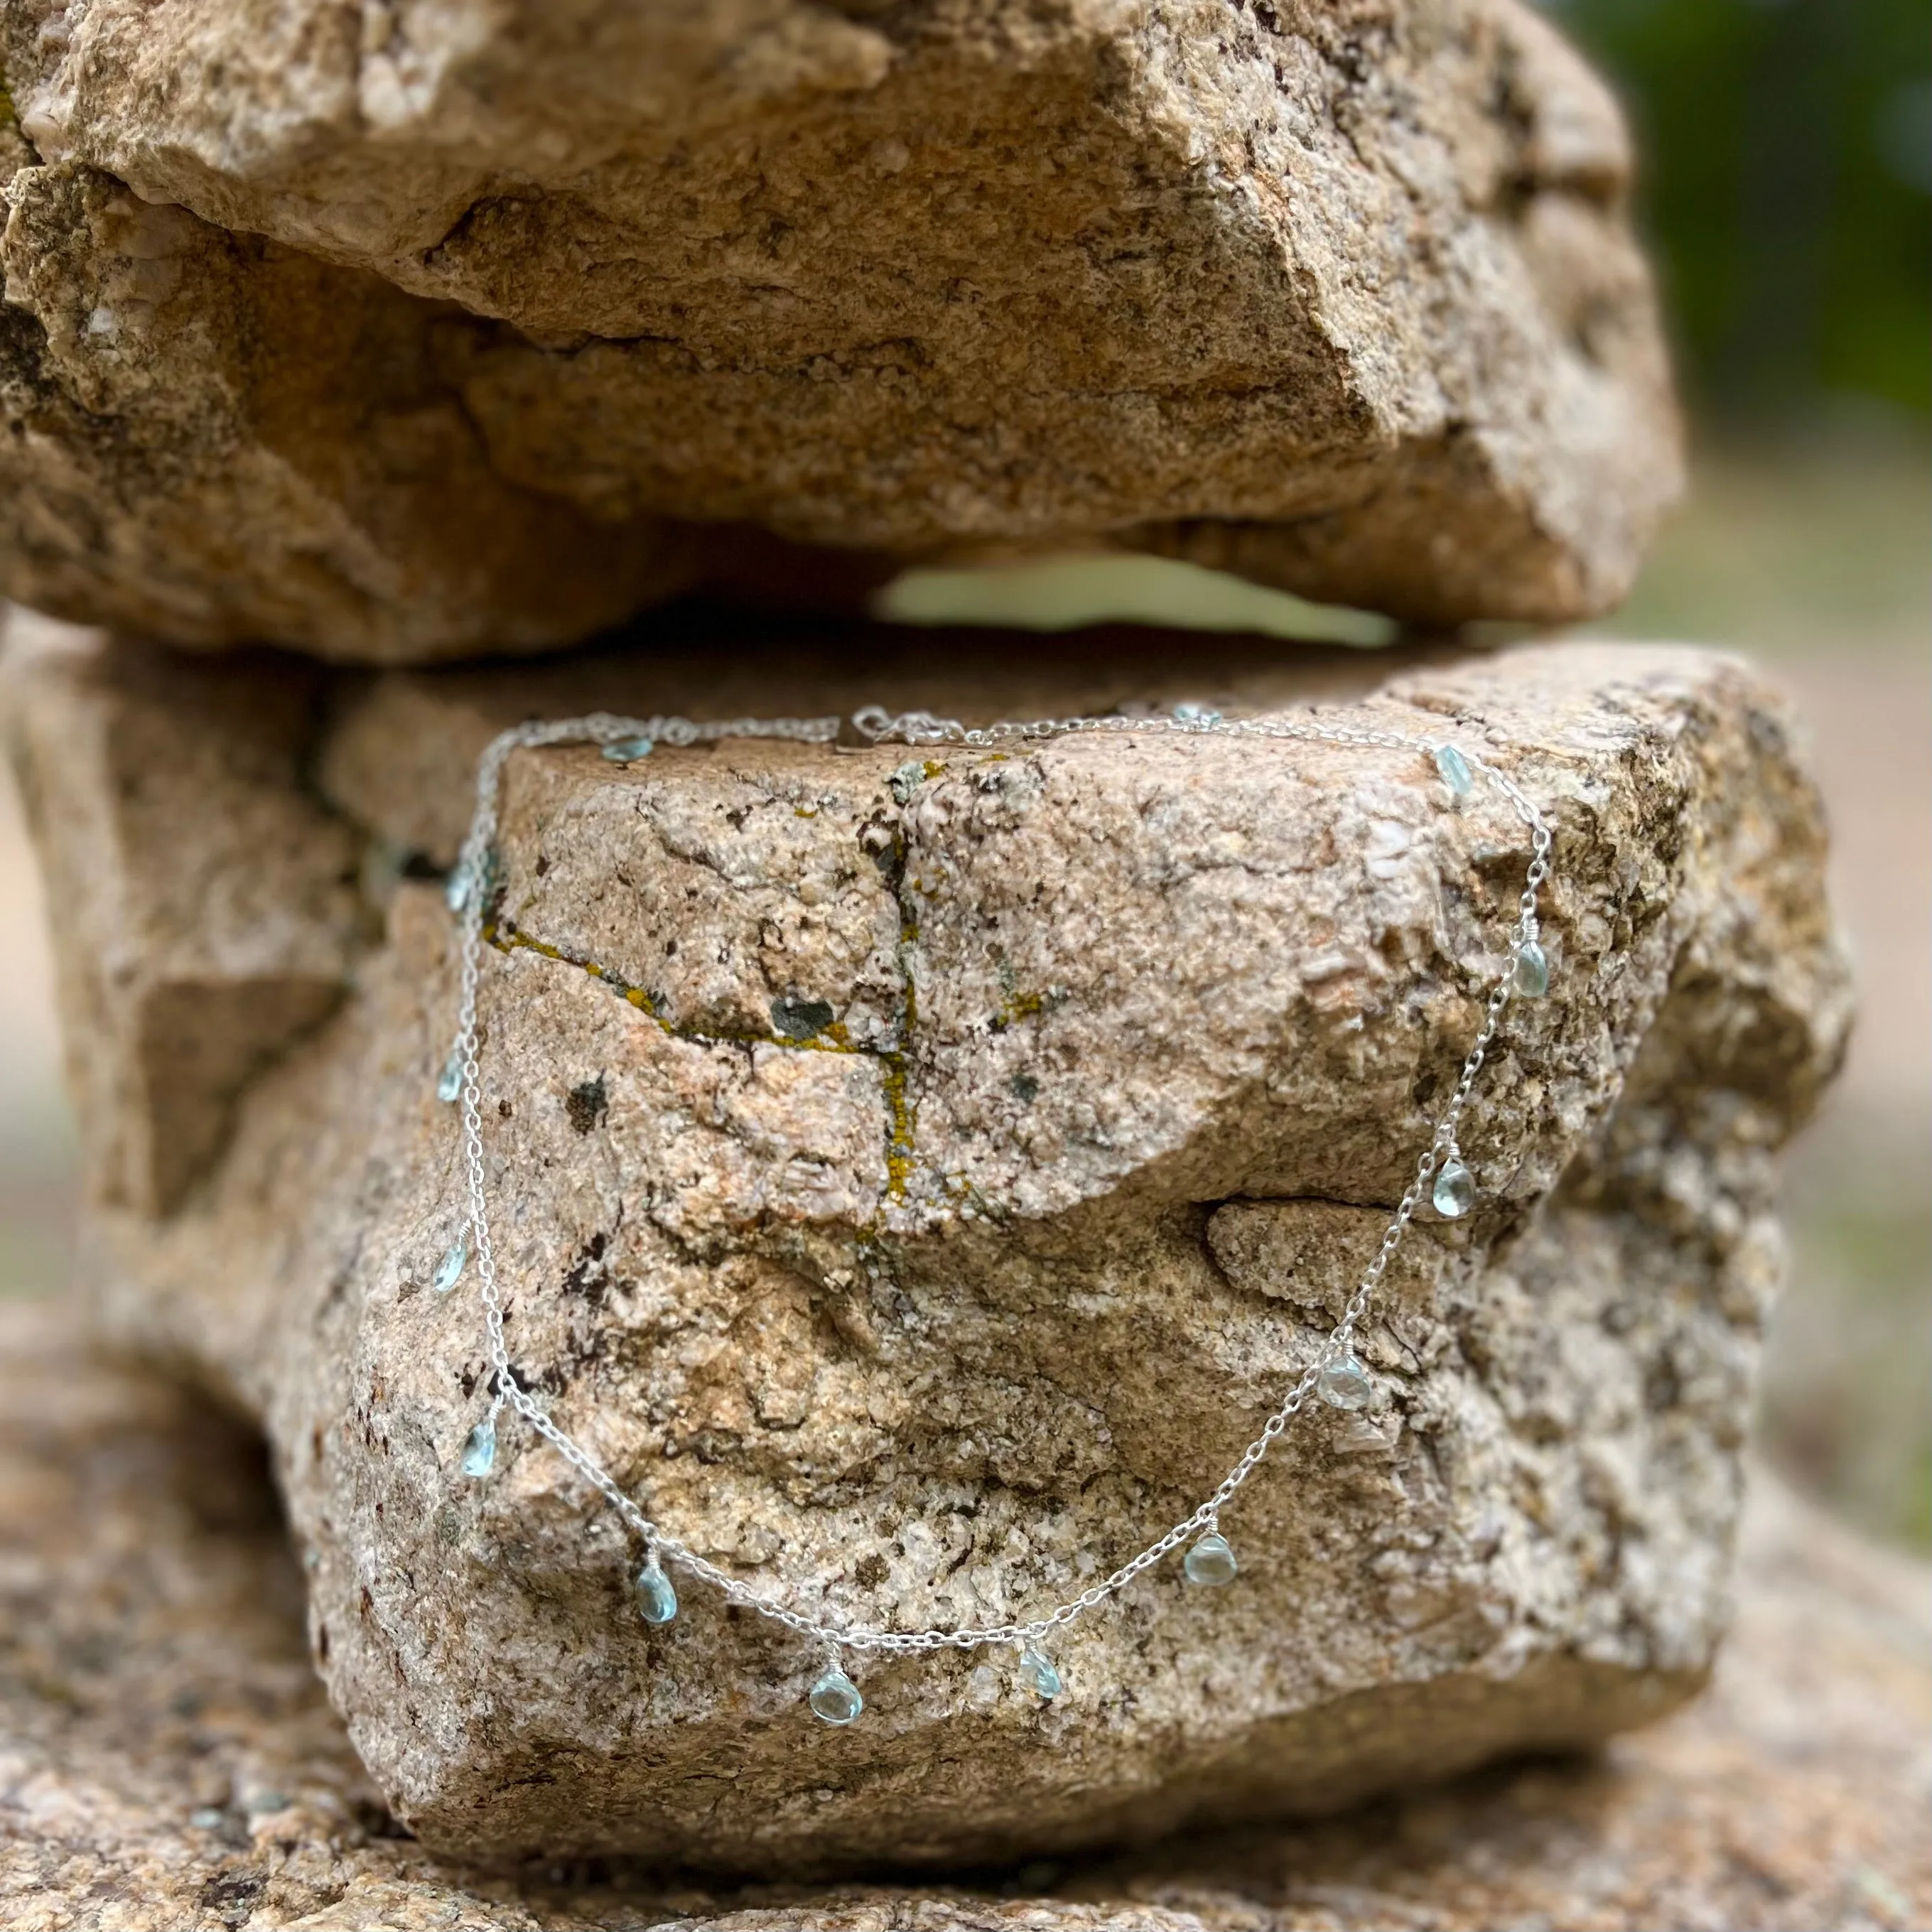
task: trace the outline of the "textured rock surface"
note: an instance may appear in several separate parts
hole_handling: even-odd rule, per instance
[[[0,1918],[15,1932],[1487,1932],[1522,1924],[1628,1932],[1707,1926],[1730,1932],[1906,1931],[1932,1922],[1924,1741],[1932,1715],[1925,1570],[1859,1544],[1759,1478],[1744,1518],[1736,1628],[1704,1700],[1593,1760],[1543,1762],[1441,1786],[1321,1824],[1202,1834],[1099,1864],[1040,1862],[948,1885],[730,1888],[610,1864],[491,1874],[437,1863],[388,1820],[306,1665],[300,1584],[253,1447],[180,1392],[103,1367],[82,1352],[71,1310],[0,1307]]]
[[[80,1092],[146,1094],[150,1143],[214,1103],[117,1070],[160,970],[130,984],[124,1025],[94,1026],[91,961],[168,922],[218,824],[236,902],[285,901],[290,946],[212,976],[218,1011],[250,962],[272,985],[328,942],[353,946],[333,1013],[222,1102],[232,1132],[159,1215],[97,1172],[87,1265],[110,1334],[192,1362],[266,1420],[310,1572],[311,1638],[357,1746],[403,1818],[446,1850],[645,1852],[748,1870],[1004,1856],[1354,1797],[1524,1746],[1588,1742],[1665,1710],[1700,1683],[1719,1633],[1759,1324],[1778,1268],[1770,1158],[1835,1058],[1846,1004],[1820,890],[1817,809],[1776,699],[1734,662],[1688,651],[1579,646],[1408,670],[1337,654],[1312,666],[1217,640],[1101,639],[1066,649],[845,630],[705,642],[532,670],[345,680],[276,738],[274,665],[163,669],[146,652],[26,654],[13,673],[14,735],[35,820],[100,826],[96,886],[75,890],[74,846],[46,841]],[[647,1633],[625,1602],[626,1548],[554,1456],[511,1431],[487,1484],[456,1474],[457,1451],[486,1401],[474,1288],[439,1297],[426,1278],[456,1228],[454,1122],[430,1094],[450,1022],[449,922],[434,881],[465,814],[469,762],[495,723],[536,711],[846,710],[868,697],[998,713],[1190,697],[1278,704],[1322,683],[1412,724],[1451,716],[1558,815],[1555,999],[1516,1009],[1464,1142],[1486,1193],[1468,1222],[1421,1228],[1365,1340],[1382,1392],[1372,1412],[1305,1415],[1229,1520],[1243,1576],[1211,1597],[1158,1573],[1059,1646],[1066,1695],[1042,1708],[997,1659],[868,1668],[866,1720],[830,1733],[803,1710],[813,1654],[691,1591],[674,1625]],[[617,768],[582,750],[520,760],[508,792],[504,914],[530,945],[493,958],[485,1001],[490,1155],[519,1369],[657,1512],[726,1564],[815,1582],[829,1604],[902,1623],[998,1617],[1070,1594],[1204,1494],[1327,1330],[1455,1072],[1524,856],[1514,819],[1447,795],[1413,755],[1148,738],[1068,742],[1012,758],[738,743]],[[174,818],[105,809],[134,775],[112,763],[129,715],[147,720],[140,766],[193,762],[196,797]],[[344,836],[364,842],[368,930],[345,943],[333,908]],[[248,836],[274,758],[284,772],[279,838]]]
[[[0,10],[0,45],[16,109],[0,362],[0,586],[30,604],[195,644],[254,637],[392,662],[568,640],[706,570],[745,574],[746,539],[700,540],[682,525],[758,525],[794,541],[894,557],[1105,540],[1198,557],[1318,596],[1429,620],[1574,616],[1613,603],[1678,473],[1675,426],[1648,278],[1626,224],[1627,141],[1609,94],[1535,14],[1512,0],[1000,5],[634,4],[616,0],[420,5],[246,0],[25,2]]]
[[[248,1081],[332,1011],[343,995],[368,917],[356,886],[363,842],[320,814],[292,782],[291,750],[306,739],[320,682],[280,664],[273,675],[210,680],[175,662],[132,660],[126,666],[122,701],[106,714],[83,689],[49,681],[21,743],[24,758],[76,781],[39,824],[46,868],[64,880],[76,921],[92,935],[86,958],[73,957],[69,1026],[94,1043],[68,1056],[94,1190],[102,1200],[148,1214],[170,1212],[227,1139],[232,1102]]]
[[[49,609],[132,625],[189,644],[266,638],[376,656],[545,645],[578,636],[690,580],[694,558],[659,526],[600,524],[560,496],[516,486],[493,463],[455,391],[434,369],[431,333],[438,312],[370,274],[337,269],[254,237],[229,236],[177,207],[148,206],[105,174],[66,165],[14,172],[0,253],[8,303],[0,308],[0,404],[10,432],[0,447],[0,578],[8,593]]]

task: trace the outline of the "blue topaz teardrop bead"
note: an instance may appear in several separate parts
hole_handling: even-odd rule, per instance
[[[479,892],[485,902],[494,896],[502,882],[501,856],[492,848],[484,853],[479,863],[474,866],[460,859],[445,879],[445,901],[452,914],[460,916],[473,903]]]
[[[626,764],[648,757],[654,749],[654,741],[647,737],[636,736],[616,740],[602,745],[600,754],[604,759],[614,764]]]
[[[1541,998],[1548,993],[1550,975],[1547,957],[1540,946],[1533,940],[1527,943],[1516,956],[1514,971],[1514,984],[1516,993],[1527,998]]]
[[[1226,1538],[1217,1532],[1211,1532],[1201,1538],[1189,1548],[1184,1561],[1184,1571],[1189,1582],[1200,1585],[1219,1587],[1232,1582],[1239,1568],[1234,1552]]]
[[[1432,1191],[1432,1202],[1437,1213],[1445,1219],[1459,1219],[1468,1213],[1474,1204],[1478,1191],[1472,1172],[1458,1158],[1450,1157],[1436,1174]]]
[[[487,1415],[473,1427],[466,1442],[460,1460],[463,1473],[474,1479],[487,1476],[494,1467],[496,1448],[496,1418],[494,1413]]]
[[[464,1272],[468,1258],[466,1238],[459,1235],[446,1252],[431,1276],[431,1286],[437,1293],[446,1293],[452,1288]]]
[[[1452,794],[1458,797],[1467,796],[1472,791],[1474,781],[1472,770],[1464,754],[1453,745],[1439,746],[1434,752],[1434,760],[1439,774]]]
[[[1315,1389],[1322,1400],[1331,1406],[1348,1411],[1366,1406],[1374,1394],[1374,1382],[1360,1363],[1350,1353],[1333,1358],[1324,1365],[1318,1377]]]
[[[454,1104],[461,1095],[464,1083],[464,1065],[460,1052],[453,1052],[445,1064],[439,1078],[436,1090],[438,1100],[447,1104]]]
[[[863,1710],[863,1700],[856,1684],[839,1668],[828,1668],[812,1684],[808,1695],[808,1706],[814,1715],[830,1725],[842,1726],[852,1724]]]
[[[633,1587],[640,1616],[646,1623],[656,1626],[670,1623],[677,1615],[678,1601],[673,1584],[655,1556],[648,1559],[634,1579]]]
[[[1018,1666],[1018,1675],[1022,1683],[1043,1700],[1050,1700],[1059,1695],[1064,1687],[1061,1676],[1051,1660],[1036,1648],[1029,1646],[1022,1650]]]

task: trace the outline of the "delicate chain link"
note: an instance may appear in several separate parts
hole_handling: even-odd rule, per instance
[[[1508,800],[1529,831],[1532,850],[1504,967],[1459,1079],[1372,1259],[1325,1345],[1206,1502],[1101,1581],[1030,1621],[907,1632],[817,1618],[722,1570],[648,1516],[598,1460],[552,1419],[517,1378],[506,1345],[504,1312],[486,1205],[477,1015],[484,922],[489,911],[502,772],[514,752],[572,743],[615,744],[631,738],[678,747],[739,737],[830,743],[841,729],[838,718],[694,722],[678,717],[628,718],[601,712],[572,719],[524,723],[497,734],[478,763],[475,810],[452,883],[461,896],[459,1013],[454,1058],[461,1072],[460,1117],[468,1213],[494,1384],[493,1414],[506,1403],[599,1493],[659,1561],[669,1561],[716,1587],[726,1598],[832,1649],[895,1654],[1036,1643],[1106,1600],[1198,1534],[1211,1528],[1315,1389],[1324,1364],[1346,1354],[1355,1330],[1399,1249],[1432,1177],[1456,1142],[1456,1128],[1514,990],[1517,959],[1537,939],[1539,891],[1550,874],[1551,827],[1538,807],[1508,776],[1475,754],[1462,753],[1467,764]],[[972,728],[919,710],[896,715],[871,706],[854,714],[854,728],[871,742],[987,746],[1088,734],[1164,734],[1285,740],[1436,754],[1448,740],[1330,724],[1299,715],[1226,720],[1212,712],[1050,718]]]

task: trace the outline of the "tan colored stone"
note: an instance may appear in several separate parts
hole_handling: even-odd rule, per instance
[[[1,252],[8,300],[0,308],[0,403],[10,430],[0,448],[0,584],[22,602],[197,645],[267,639],[351,656],[403,657],[551,645],[575,638],[689,581],[692,563],[658,526],[600,524],[561,498],[514,485],[494,465],[458,394],[435,370],[430,330],[438,311],[370,274],[338,269],[255,236],[228,235],[176,207],[148,205],[106,174],[65,164],[15,173]]]
[[[65,916],[90,938],[62,962],[68,1065],[94,1187],[101,1198],[140,1213],[166,1215],[220,1150],[237,1093],[296,1040],[322,1022],[340,1000],[368,916],[356,886],[362,842],[303,790],[299,764],[320,682],[294,668],[238,681],[178,661],[128,652],[116,661],[110,698],[82,646],[39,628],[53,649],[72,651],[70,677],[45,686],[48,702],[21,718],[13,746],[31,808],[35,840],[68,900]]]
[[[926,636],[766,629],[636,656],[338,683],[302,756],[344,832],[368,841],[382,926],[356,952],[333,1017],[247,1085],[228,1145],[160,1216],[94,1191],[88,1270],[111,1335],[196,1364],[266,1421],[310,1574],[315,1651],[360,1753],[411,1827],[451,1852],[640,1853],[774,1874],[1064,1850],[1202,1820],[1321,1808],[1523,1748],[1586,1743],[1666,1710],[1701,1683],[1725,1618],[1726,1563],[1762,1314],[1778,1269],[1771,1156],[1836,1059],[1846,996],[1821,887],[1818,812],[1777,699],[1735,662],[1690,651],[1590,646],[1390,667],[1346,653],[1287,664],[1244,640],[980,639],[973,659]],[[476,751],[501,722],[579,710],[845,711],[867,698],[997,714],[1196,698],[1250,708],[1354,686],[1353,718],[1458,730],[1547,802],[1560,826],[1547,923],[1557,997],[1514,1008],[1462,1140],[1485,1195],[1467,1222],[1424,1226],[1363,1340],[1382,1391],[1372,1412],[1304,1414],[1227,1522],[1244,1563],[1236,1588],[1190,1592],[1168,1566],[1057,1646],[1067,1693],[1042,1708],[998,1658],[869,1665],[862,1723],[829,1733],[802,1707],[815,1654],[690,1588],[675,1624],[647,1633],[626,1602],[626,1544],[558,1460],[506,1424],[497,1474],[469,1483],[454,1461],[487,1397],[474,1283],[440,1298],[424,1284],[458,1225],[454,1119],[430,1093],[451,1022],[449,920],[427,872],[451,858]],[[532,942],[492,957],[485,995],[488,1160],[518,1368],[650,1508],[721,1563],[900,1625],[1006,1616],[1077,1592],[1204,1495],[1315,1349],[1403,1183],[1472,1032],[1526,857],[1521,825],[1485,802],[1452,810],[1428,760],[1412,754],[1145,734],[996,754],[737,742],[616,768],[583,748],[519,758],[508,778],[502,916]],[[144,653],[26,654],[13,674],[16,737],[76,730],[112,746],[123,710],[155,716]],[[199,858],[206,826],[252,819],[225,757],[208,757],[146,890]],[[38,756],[26,771],[41,824],[80,822],[101,766]],[[49,847],[60,956],[85,958],[113,903],[68,892],[71,855]],[[237,694],[281,690],[278,668],[207,667]],[[179,727],[214,742],[247,697]],[[113,1060],[120,1036],[76,1027],[75,1052]]]
[[[1925,1568],[1864,1546],[1759,1476],[1744,1522],[1737,1625],[1703,1700],[1594,1760],[1544,1760],[1415,1793],[1318,1824],[1208,1832],[1095,1862],[1045,1861],[953,1882],[734,1888],[615,1864],[487,1871],[440,1863],[388,1820],[306,1663],[301,1585],[254,1448],[190,1395],[101,1365],[84,1351],[70,1308],[0,1307],[0,1916],[14,1932],[1492,1932],[1504,1925],[1810,1932],[1823,1925],[1908,1930],[1932,1920],[1923,1742],[1932,1718]]]
[[[1244,8],[1222,0],[832,8],[789,0],[693,7],[604,0],[338,6],[332,0],[95,0],[87,7],[11,6],[0,25],[20,130],[7,232],[0,587],[45,608],[201,644],[263,636],[335,657],[399,662],[567,641],[704,574],[738,579],[760,567],[744,526],[880,560],[1106,543],[1199,558],[1305,592],[1423,620],[1572,617],[1614,604],[1678,474],[1675,422],[1648,279],[1628,231],[1627,140],[1610,97],[1544,21],[1516,0],[1364,0]]]

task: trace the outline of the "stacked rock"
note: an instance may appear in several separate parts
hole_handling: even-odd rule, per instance
[[[1688,650],[1573,644],[1476,653],[1443,629],[1467,619],[1582,617],[1615,602],[1677,477],[1675,424],[1612,105],[1546,25],[1508,0],[1036,8],[547,6],[95,5],[1,28],[10,97],[0,585],[71,626],[16,620],[6,663],[9,737],[46,873],[87,1176],[84,1276],[104,1334],[217,1388],[263,1426],[307,1570],[314,1659],[394,1814],[436,1850],[484,1858],[629,1852],[744,1874],[1007,1858],[1234,1816],[1322,1809],[1515,1750],[1595,1742],[1693,1694],[1720,1639],[1755,1360],[1778,1262],[1773,1158],[1836,1064],[1848,998],[1823,892],[1820,814],[1780,700],[1738,662]],[[881,626],[839,608],[903,561],[1100,544],[1180,556],[1430,626],[1384,655],[1123,628],[1057,639]],[[828,1655],[814,1629],[1008,1628],[1089,1588],[1208,1496],[1298,1379],[1318,1376],[1502,984],[1513,989],[1451,1149],[1331,1378],[1207,1533],[1040,1646]],[[463,848],[478,761],[496,733],[534,718],[850,718],[872,704],[964,720],[1100,716],[1120,728],[1040,740],[882,744],[852,730],[565,744],[512,755],[487,868]],[[1165,728],[1208,715],[1314,716],[1328,742]],[[454,1058],[464,919],[485,938],[475,1050]],[[1511,940],[1539,813],[1552,830],[1550,879]],[[494,1304],[466,1184],[467,1124],[493,1232]],[[733,1608],[734,1588],[809,1605],[790,1624]],[[697,1560],[664,1564],[613,1491]]]

